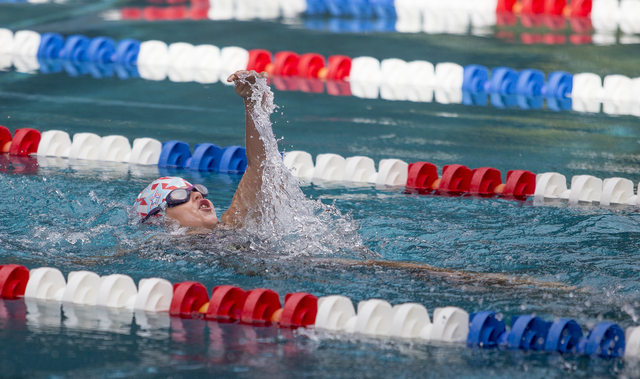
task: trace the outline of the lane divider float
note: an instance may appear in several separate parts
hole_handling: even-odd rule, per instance
[[[550,353],[579,354],[591,357],[613,358],[617,357],[640,358],[640,326],[627,327],[626,333],[615,323],[605,321],[598,324],[585,335],[582,327],[573,320],[565,318],[547,321],[533,315],[519,315],[512,317],[509,329],[500,313],[485,311],[470,314],[458,307],[450,306],[435,308],[431,319],[426,307],[417,303],[406,303],[395,305],[379,298],[360,301],[355,308],[351,299],[345,296],[333,295],[318,298],[310,293],[302,292],[287,294],[282,305],[279,294],[270,289],[260,288],[247,291],[231,285],[215,286],[209,296],[206,287],[200,283],[191,281],[172,284],[165,279],[157,278],[141,279],[137,288],[132,278],[126,275],[116,274],[102,276],[90,271],[71,271],[66,281],[60,270],[48,267],[35,268],[30,271],[24,266],[7,264],[0,266],[0,298],[14,300],[23,298],[27,301],[49,301],[86,306],[150,312],[167,312],[172,317],[214,320],[290,328],[312,328],[322,331],[379,338],[398,338],[406,340],[438,341],[448,343],[465,343],[470,348],[493,348],[546,351]]]
[[[351,58],[337,55],[325,59],[321,54],[309,53],[300,55],[294,52],[284,51],[274,54],[263,49],[247,50],[234,46],[219,48],[213,45],[194,46],[187,43],[175,43],[168,45],[161,41],[147,41],[123,40],[118,43],[108,38],[98,37],[90,40],[83,36],[71,36],[66,39],[55,33],[40,34],[30,31],[13,32],[0,29],[0,46],[11,46],[9,57],[18,70],[28,71],[40,68],[47,72],[61,71],[63,66],[73,75],[80,75],[84,66],[81,62],[91,62],[87,70],[96,77],[114,75],[114,68],[104,62],[115,62],[119,77],[139,76],[148,80],[163,80],[167,78],[175,82],[196,81],[203,83],[214,83],[238,69],[264,70],[273,75],[273,84],[277,89],[286,91],[323,92],[325,87],[330,95],[351,95],[363,98],[424,102],[436,101],[443,104],[458,104],[486,106],[490,102],[496,108],[541,109],[546,101],[547,109],[555,111],[572,109],[581,112],[600,112],[601,106],[606,114],[640,116],[640,78],[633,79],[622,75],[609,75],[604,78],[592,73],[571,74],[561,71],[546,74],[538,70],[526,69],[519,72],[509,67],[497,67],[490,70],[482,65],[469,65],[464,67],[452,62],[444,62],[434,65],[426,60],[409,62],[394,58],[379,60],[372,57]],[[136,63],[137,71],[133,72],[123,68],[131,65]],[[61,58],[70,59],[59,63]]]

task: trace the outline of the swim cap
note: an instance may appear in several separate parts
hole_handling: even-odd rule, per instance
[[[141,217],[146,217],[148,213],[163,202],[164,202],[168,194],[173,190],[179,188],[190,187],[192,184],[179,177],[163,177],[155,180],[144,189],[138,196],[134,204],[135,212]]]

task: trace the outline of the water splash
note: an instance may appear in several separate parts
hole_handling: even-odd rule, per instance
[[[274,103],[274,95],[267,83],[267,78],[257,77],[254,84],[247,82],[248,74],[240,75],[240,81],[251,86],[252,90],[251,100],[255,105],[248,113],[255,124],[265,148],[266,158],[262,164],[262,185],[256,206],[249,212],[241,232],[251,235],[251,248],[284,254],[289,256],[310,255],[324,255],[347,251],[371,254],[363,245],[361,236],[357,232],[360,228],[360,224],[352,218],[350,214],[343,215],[335,205],[329,205],[306,198],[290,171],[284,165],[272,127],[270,116],[277,107]]]

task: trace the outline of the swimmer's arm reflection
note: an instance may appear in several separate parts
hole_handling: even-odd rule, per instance
[[[237,94],[244,99],[245,115],[245,141],[247,161],[247,168],[235,193],[230,208],[221,216],[221,221],[228,225],[241,226],[246,217],[247,213],[254,207],[257,201],[257,197],[261,190],[262,182],[262,164],[266,157],[265,147],[251,115],[255,102],[252,98],[252,92],[250,84],[242,83],[241,76],[250,75],[244,80],[252,84],[255,83],[256,76],[267,77],[267,73],[258,74],[255,72],[238,71],[230,76],[227,80],[229,82],[236,82],[234,88]]]

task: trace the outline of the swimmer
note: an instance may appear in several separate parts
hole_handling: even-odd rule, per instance
[[[190,234],[208,233],[222,224],[235,228],[242,227],[248,214],[256,207],[263,180],[263,163],[266,158],[265,145],[251,115],[252,110],[256,103],[252,98],[251,84],[255,84],[256,78],[267,78],[266,72],[259,74],[254,71],[238,71],[230,76],[226,81],[235,82],[234,90],[244,100],[245,112],[245,137],[247,161],[247,168],[235,193],[230,208],[218,219],[213,204],[207,198],[209,194],[207,188],[200,184],[192,184],[179,177],[165,177],[155,180],[140,193],[135,202],[135,209],[142,222],[164,216],[165,220],[190,229]],[[422,263],[386,261],[369,259],[359,260],[328,258],[308,258],[306,265],[339,265],[343,267],[384,267],[390,270],[400,269],[409,272],[424,274],[431,278],[438,278],[459,283],[482,283],[489,286],[508,287],[534,287],[552,289],[563,291],[572,291],[577,288],[559,283],[542,281],[532,278],[519,278],[502,274],[478,273],[439,268]]]
[[[262,164],[265,159],[265,148],[250,112],[256,103],[251,99],[252,91],[250,83],[255,83],[256,77],[267,78],[266,72],[258,74],[254,71],[237,71],[228,78],[227,82],[235,82],[234,88],[236,93],[244,99],[245,115],[245,141],[247,161],[247,167],[235,193],[231,205],[227,211],[218,219],[215,208],[210,200],[206,199],[209,193],[206,187],[200,184],[192,184],[180,177],[162,177],[149,184],[138,196],[134,205],[136,211],[142,223],[154,218],[164,217],[169,222],[174,222],[183,227],[190,228],[193,233],[209,231],[219,226],[220,222],[233,227],[241,227],[249,211],[255,207],[262,184]]]

